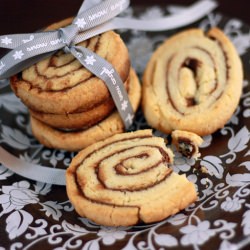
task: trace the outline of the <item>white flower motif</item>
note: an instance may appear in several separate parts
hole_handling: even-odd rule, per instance
[[[21,49],[20,51],[16,51],[14,55],[13,53],[13,56],[15,60],[20,59],[22,58],[24,54],[23,53]]]
[[[92,65],[92,67],[95,61],[96,63],[96,60],[92,54],[91,56],[87,56],[84,61],[85,61],[87,65]]]
[[[245,199],[239,199],[239,197],[234,197],[233,199],[230,197],[226,197],[226,199],[221,205],[221,209],[223,209],[225,211],[230,212],[234,212],[240,210],[242,205],[241,204],[245,202]]]
[[[127,109],[128,105],[128,101],[126,100],[124,100],[121,105],[121,109],[124,111]]]
[[[207,241],[211,237],[215,235],[215,231],[211,229],[209,229],[210,227],[210,222],[208,221],[202,221],[196,226],[192,225],[188,225],[184,227],[183,227],[179,230],[184,234],[185,234],[181,239],[181,244],[185,246],[190,245],[201,245]]]
[[[103,227],[103,225],[97,234],[98,236],[102,237],[102,240],[105,245],[110,245],[114,244],[116,240],[120,240],[125,238],[126,234],[127,234],[126,231],[123,231],[127,228],[119,227]]]
[[[125,120],[129,122],[130,126],[133,122],[134,115],[132,115],[129,113],[126,118]]]
[[[239,249],[236,244],[230,243],[229,241],[225,240],[223,240],[220,245],[220,246],[219,250],[235,250]]]
[[[12,39],[7,37],[7,35],[5,38],[1,39],[1,43],[6,44],[4,45],[12,44]]]
[[[83,29],[85,27],[86,23],[84,19],[85,18],[78,18],[76,22],[74,23],[79,27],[77,28],[82,28]]]
[[[29,155],[26,151],[24,154],[25,155],[20,155],[20,159],[21,159],[26,162],[34,163],[35,164],[39,164],[40,159],[38,158],[33,158],[30,156]]]
[[[189,171],[191,168],[191,166],[195,165],[195,160],[193,158],[189,159],[185,157],[182,156],[176,149],[177,148],[173,148],[174,154],[175,155],[173,168],[175,172],[179,173],[180,171],[185,172]]]
[[[0,203],[2,206],[3,210],[1,214],[5,214],[10,212],[13,210],[18,210],[22,209],[25,205],[31,204],[35,204],[39,202],[39,199],[37,198],[38,194],[35,192],[29,189],[30,185],[30,183],[26,181],[19,181],[21,182],[17,182],[10,186],[2,186],[1,192],[2,191],[3,193],[4,194],[0,195]]]

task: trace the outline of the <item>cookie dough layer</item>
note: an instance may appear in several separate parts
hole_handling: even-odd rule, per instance
[[[38,140],[41,143],[46,146],[51,148],[62,149],[70,151],[77,151],[82,149],[100,140],[102,140],[110,136],[115,134],[124,132],[125,128],[121,118],[118,112],[119,111],[115,111],[108,116],[108,117],[101,121],[97,124],[88,128],[76,131],[68,132],[56,129],[51,127],[31,116],[31,126],[33,134]],[[128,95],[132,106],[134,111],[136,111],[139,105],[141,96],[141,87],[137,76],[133,69],[131,69],[129,79],[129,86]]]
[[[144,114],[149,125],[166,133],[170,133],[175,129],[193,132],[199,135],[206,135],[214,132],[225,125],[232,115],[236,108],[239,102],[242,89],[243,75],[241,61],[234,46],[221,30],[217,28],[212,28],[206,35],[201,29],[193,29],[185,31],[175,35],[167,40],[155,51],[148,64],[144,73],[143,80],[143,92],[142,103]]]
[[[39,112],[34,111],[30,109],[29,111],[32,116],[42,122],[48,125],[56,128],[69,129],[78,129],[84,127],[89,127],[97,123],[103,119],[112,112],[115,106],[111,97],[109,99],[100,105],[89,110],[85,112],[66,114],[60,115],[62,114],[51,114]]]
[[[194,184],[188,181],[184,175],[178,175],[171,170],[168,166],[172,163],[173,159],[172,151],[166,147],[163,139],[159,137],[153,137],[151,130],[139,130],[134,132],[115,135],[103,141],[94,144],[81,151],[72,161],[66,173],[66,185],[68,197],[81,217],[86,217],[99,224],[109,226],[128,226],[136,224],[141,221],[146,223],[150,223],[162,220],[169,216],[174,214],[188,206],[198,198],[195,189]]]

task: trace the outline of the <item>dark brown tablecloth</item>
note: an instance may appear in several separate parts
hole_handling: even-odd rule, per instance
[[[83,0],[51,0],[53,1],[45,0],[0,0],[0,34],[28,32],[32,32],[41,28],[51,23],[69,16],[75,15]],[[226,15],[239,18],[250,25],[250,1],[246,0],[218,0],[219,5],[218,10],[219,11]],[[181,4],[188,5],[195,2],[195,0],[156,0],[152,1],[138,0],[131,0],[131,6],[140,4],[147,5],[153,5]]]

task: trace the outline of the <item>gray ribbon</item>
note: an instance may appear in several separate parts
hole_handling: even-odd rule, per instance
[[[60,49],[62,49],[73,54],[85,67],[104,81],[109,89],[124,122],[127,128],[131,124],[133,117],[132,109],[123,86],[122,81],[113,67],[102,58],[85,48],[74,45],[80,42],[103,32],[114,29],[132,29],[148,31],[158,31],[178,28],[189,24],[196,21],[217,7],[216,1],[210,0],[203,0],[198,2],[187,8],[183,12],[165,17],[155,20],[142,20],[127,18],[115,17],[128,6],[129,1],[125,0],[107,0],[103,3],[102,0],[84,0],[84,1],[72,25],[52,32],[44,32],[33,34],[14,35],[0,36],[0,47],[14,49],[0,60],[0,79],[6,78],[16,73]],[[29,179],[57,185],[65,185],[65,170],[60,169],[56,169],[25,162],[11,154],[0,146],[0,162],[6,167],[18,174]],[[96,4],[93,8],[93,3]]]

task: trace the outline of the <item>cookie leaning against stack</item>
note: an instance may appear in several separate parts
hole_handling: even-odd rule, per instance
[[[81,217],[86,217],[99,224],[110,226],[127,226],[136,224],[141,221],[148,223],[159,221],[182,210],[196,200],[197,196],[194,184],[188,181],[185,175],[179,175],[173,172],[169,166],[173,160],[173,152],[165,146],[164,139],[159,137],[154,137],[151,130],[139,130],[135,132],[117,134],[97,143],[93,144],[79,152],[73,159],[66,173],[66,185],[68,197]]]
[[[70,54],[66,54],[62,51],[58,51],[57,53],[39,62],[25,70],[22,73],[11,78],[11,87],[15,93],[29,109],[31,116],[31,124],[33,133],[42,144],[49,147],[62,149],[73,151],[81,149],[95,140],[102,139],[110,135],[124,131],[123,125],[121,119],[115,115],[116,111],[114,103],[110,94],[104,82],[81,65],[79,61]],[[133,108],[136,110],[140,100],[140,85],[134,72],[130,67],[130,61],[128,51],[120,36],[113,31],[109,31],[89,39],[78,44],[91,50],[111,63],[118,73],[124,83],[126,89],[130,92],[130,96]],[[47,30],[57,29],[65,26],[71,23],[72,19],[67,19],[49,26]],[[72,137],[80,136],[81,132],[88,135],[82,142],[78,141],[72,142]],[[135,92],[131,92],[131,87],[135,87]],[[105,125],[98,126],[105,120]],[[109,118],[113,124],[109,124]],[[47,135],[43,133],[49,131]]]
[[[143,88],[142,105],[144,114],[149,125],[166,133],[170,133],[174,130],[186,130],[201,135],[211,134],[223,126],[231,117],[239,102],[242,89],[243,75],[241,61],[234,46],[222,31],[217,28],[213,28],[206,33],[199,29],[193,29],[181,32],[166,40],[153,54],[146,68],[143,78]]]

